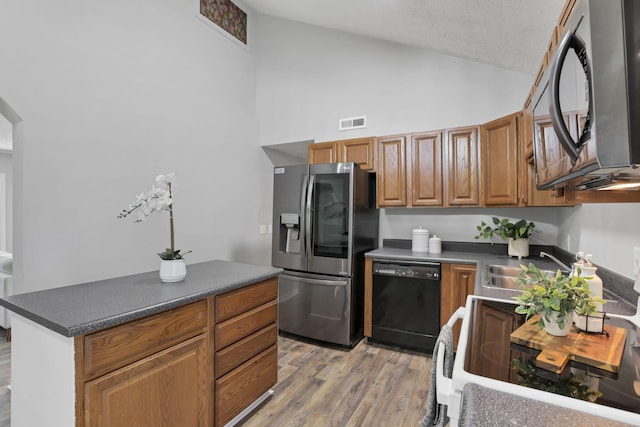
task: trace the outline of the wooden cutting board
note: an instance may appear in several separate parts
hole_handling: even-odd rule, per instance
[[[609,333],[608,337],[604,334],[577,333],[573,327],[566,337],[557,337],[549,334],[539,329],[537,324],[532,324],[538,320],[539,314],[530,319],[511,334],[511,342],[541,351],[536,360],[536,366],[560,374],[570,359],[571,360],[611,372],[618,373],[626,339],[626,329],[604,324],[604,329]]]

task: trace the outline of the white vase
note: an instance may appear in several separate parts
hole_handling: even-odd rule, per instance
[[[548,323],[545,318],[545,330],[548,334],[556,336],[567,336],[572,326],[573,312],[569,312],[564,314],[565,318],[564,324],[564,328],[561,329],[557,323],[558,312],[552,312],[550,316],[550,320]]]
[[[183,259],[179,259],[175,260],[162,260],[161,263],[159,275],[162,282],[177,282],[183,280],[186,276],[186,265]]]
[[[519,259],[529,256],[529,243],[528,239],[524,238],[518,239],[508,238],[508,256],[515,256]]]

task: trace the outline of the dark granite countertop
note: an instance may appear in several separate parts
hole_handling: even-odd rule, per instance
[[[200,300],[209,296],[221,293],[274,277],[280,273],[282,269],[255,265],[217,260],[187,265],[187,275],[184,281],[173,283],[164,283],[160,281],[158,271],[147,272],[134,275],[16,295],[0,298],[0,305],[16,313],[64,336],[69,337],[85,334],[117,325]]]
[[[560,258],[567,265],[571,264],[571,255],[557,248],[545,246],[531,246],[530,251],[530,257],[519,259],[507,255],[506,245],[457,242],[443,242],[443,250],[439,255],[426,252],[412,252],[410,240],[396,240],[390,239],[384,241],[384,246],[366,253],[365,257],[377,260],[387,260],[450,263],[465,263],[477,265],[476,283],[474,289],[474,295],[494,298],[511,300],[522,291],[515,289],[506,289],[489,286],[487,265],[504,265],[517,267],[532,261],[540,269],[556,270],[560,267],[548,258],[541,258],[539,254],[541,250]],[[598,273],[603,280],[604,287],[605,311],[612,314],[629,315],[635,315],[638,294],[631,290],[633,281],[624,277],[620,277],[605,269],[599,268]]]

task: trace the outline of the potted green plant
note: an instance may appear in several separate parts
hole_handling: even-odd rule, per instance
[[[520,259],[529,255],[529,243],[528,239],[533,233],[535,228],[535,224],[522,219],[516,222],[512,222],[507,218],[500,219],[496,217],[492,217],[492,224],[488,224],[483,221],[477,228],[479,233],[475,238],[477,239],[482,238],[489,239],[493,244],[493,238],[498,237],[508,241],[508,256],[516,256]]]
[[[574,312],[580,315],[589,315],[597,313],[597,304],[605,303],[601,298],[591,296],[587,278],[578,275],[566,276],[559,270],[554,274],[544,273],[530,262],[528,266],[521,265],[522,270],[517,279],[518,283],[524,288],[522,294],[515,298],[519,305],[515,308],[516,313],[526,315],[527,320],[537,314],[541,314],[537,322],[540,329],[545,329],[548,334],[559,336],[566,336],[572,324]]]

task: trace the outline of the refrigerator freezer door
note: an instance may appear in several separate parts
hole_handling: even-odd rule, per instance
[[[300,275],[280,274],[279,279],[279,326],[280,330],[302,336],[333,343],[347,346],[351,345],[351,279],[316,275]]]
[[[275,167],[274,172],[273,232],[272,245],[272,266],[301,271],[307,271],[307,258],[305,236],[305,202],[307,194],[307,186],[309,178],[309,165],[296,165],[295,166]]]

